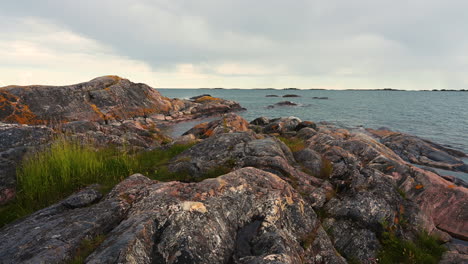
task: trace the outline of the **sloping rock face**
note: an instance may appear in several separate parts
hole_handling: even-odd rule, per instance
[[[120,120],[157,113],[168,113],[172,106],[169,99],[161,96],[157,91],[144,84],[136,84],[116,76],[105,76],[87,82],[74,85],[57,87],[51,86],[28,86],[24,87],[12,86],[5,87],[0,89],[0,120],[7,122],[29,124],[46,124],[52,122],[62,123],[68,121],[86,120],[93,121],[112,120],[116,119]]]
[[[218,114],[242,109],[238,103],[217,98],[210,100],[187,100],[171,99],[161,96],[159,92],[145,84],[132,82],[117,76],[103,76],[84,83],[66,86],[9,86],[0,88],[0,121],[9,123],[32,124],[59,124],[74,121],[92,121],[105,122],[115,120],[121,121],[138,117],[153,117],[161,119],[158,115],[162,115],[162,120],[171,120],[180,118],[187,119],[200,116]]]
[[[0,263],[57,263],[71,259],[81,240],[87,237],[91,238],[99,234],[105,234],[106,240],[85,260],[89,263],[347,263],[336,252],[312,209],[293,188],[274,174],[252,168],[244,168],[214,179],[209,179],[199,183],[183,183],[177,182],[157,183],[141,175],[133,175],[115,187],[105,199],[94,204],[100,197],[92,189],[84,190],[88,194],[79,193],[57,204],[42,210],[23,220],[3,228],[0,233]],[[313,236],[313,241],[306,246],[303,241],[309,236]],[[75,224],[70,225],[68,220]]]
[[[377,130],[367,129],[367,131],[380,140],[380,142],[391,149],[406,161],[417,164],[449,170],[461,171],[468,173],[468,166],[459,158],[466,157],[466,154],[462,152],[447,148],[433,142],[419,138],[418,137],[402,133],[385,130]]]

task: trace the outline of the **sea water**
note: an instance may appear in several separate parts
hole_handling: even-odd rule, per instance
[[[270,118],[290,116],[295,116],[301,119],[317,122],[326,121],[345,128],[354,128],[361,127],[377,129],[383,127],[396,131],[412,134],[461,151],[468,153],[468,92],[398,91],[370,91],[348,90],[283,90],[261,89],[158,89],[162,95],[172,98],[189,98],[196,95],[207,94],[218,97],[239,102],[247,110],[238,113],[249,121],[261,116]],[[267,107],[278,102],[287,100],[295,103],[299,106]],[[286,94],[295,94],[301,97],[282,98]],[[314,99],[314,97],[326,97],[329,99]],[[266,95],[276,95],[280,97],[266,97]]]

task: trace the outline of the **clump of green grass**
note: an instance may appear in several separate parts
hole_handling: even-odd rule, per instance
[[[80,245],[75,254],[74,258],[67,263],[71,264],[78,264],[85,263],[86,258],[105,240],[105,236],[103,235],[97,235],[97,236],[91,239],[86,239],[82,240]]]
[[[304,149],[305,147],[305,143],[302,139],[294,137],[288,137],[278,136],[277,138],[279,139],[289,147],[292,152],[297,152]]]
[[[127,151],[114,148],[98,149],[90,143],[86,143],[70,140],[64,137],[56,139],[49,148],[26,158],[18,168],[17,173],[17,195],[14,201],[0,208],[0,227],[8,223],[52,204],[64,198],[74,192],[88,185],[97,183],[102,186],[102,190],[107,191],[123,179],[134,173],[142,173],[153,179],[164,181],[171,180],[178,180],[182,176],[167,171],[167,164],[170,159],[193,145],[175,145],[168,148],[155,150],[132,154]]]
[[[439,244],[439,242],[437,238],[428,234],[426,231],[422,231],[417,234],[415,241],[405,240],[399,238],[392,232],[383,232],[381,241],[382,243],[382,248],[378,255],[379,263],[387,264],[398,263],[406,263],[410,264],[425,263],[429,264],[434,263],[438,263],[442,255],[447,250],[444,246]]]

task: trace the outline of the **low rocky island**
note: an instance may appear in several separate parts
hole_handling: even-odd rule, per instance
[[[414,136],[389,130],[345,129],[328,124],[301,120],[295,117],[268,118],[260,117],[250,122],[233,112],[244,109],[237,103],[205,94],[186,100],[165,98],[148,85],[134,83],[116,76],[106,76],[81,84],[60,87],[40,86],[12,86],[0,88],[0,161],[0,221],[0,263],[316,263],[463,263],[468,261],[468,190],[465,181],[439,173],[434,168],[467,173],[468,167],[463,161],[466,154]],[[49,190],[48,196],[40,192],[34,195],[27,191],[29,175],[40,175],[29,168],[38,168],[37,160],[47,165],[58,146],[69,146],[67,142],[78,142],[70,156],[79,161],[85,145],[91,146],[88,155],[103,154],[98,161],[111,164],[98,171],[99,163],[87,168],[74,165],[62,150],[57,168],[53,170],[34,188]],[[161,126],[208,116],[221,116],[215,120],[197,125],[178,138],[165,134]],[[94,178],[78,183],[79,171],[94,174]],[[75,180],[68,181],[61,172],[76,168]],[[61,183],[61,189],[51,198],[54,182]],[[26,201],[34,201],[28,212]],[[112,146],[112,151],[101,151]]]

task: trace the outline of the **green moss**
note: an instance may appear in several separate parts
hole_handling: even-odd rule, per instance
[[[447,250],[444,246],[439,244],[439,242],[437,238],[428,234],[426,231],[422,231],[417,234],[415,241],[405,240],[399,238],[392,232],[383,232],[381,240],[382,244],[382,248],[378,255],[379,263],[387,264],[394,263],[406,263],[410,264],[425,263],[429,264],[434,263],[438,263],[442,255]]]
[[[294,137],[288,137],[278,136],[277,138],[287,145],[290,149],[293,152],[297,152],[304,149],[305,147],[305,143],[302,139]]]

